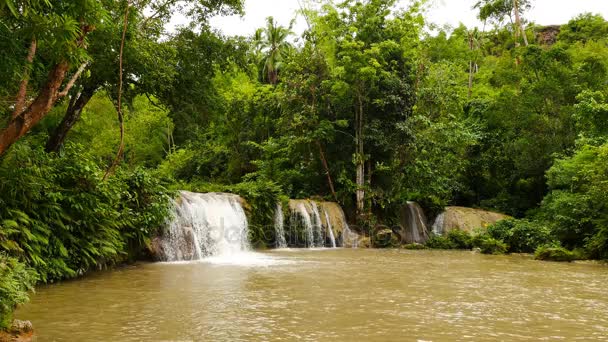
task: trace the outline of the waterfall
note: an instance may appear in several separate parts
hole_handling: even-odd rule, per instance
[[[445,212],[443,212],[438,215],[433,224],[432,229],[433,234],[438,235],[443,235],[444,231]]]
[[[348,227],[344,213],[342,209],[337,203],[311,200],[289,200],[290,215],[288,220],[289,224],[284,228],[288,245],[292,247],[306,247],[310,248],[321,247],[336,247],[344,243],[343,233]]]
[[[401,237],[408,243],[425,243],[428,239],[428,229],[426,223],[426,219],[424,213],[422,209],[417,203],[408,201],[406,206],[407,212],[405,213],[404,232],[404,236]]]
[[[207,257],[224,257],[238,254],[250,250],[248,239],[248,229],[247,218],[240,197],[231,194],[213,193],[204,194],[181,191],[179,200],[174,203],[174,218],[169,223],[166,231],[161,240],[162,253],[166,261],[200,260]]]
[[[325,215],[327,227],[327,229],[329,233],[330,240],[332,247],[332,248],[336,248],[336,244],[335,237],[333,231],[333,227],[332,227],[328,212],[326,211],[325,210]]]
[[[358,243],[359,235],[351,231],[349,227],[347,226],[343,229],[342,236],[342,246],[345,247],[358,248]]]
[[[275,216],[274,220],[276,237],[276,248],[287,248],[287,243],[285,238],[284,223],[284,217],[282,208],[281,204],[277,204],[275,211]]]
[[[298,221],[297,218],[298,214],[301,218],[301,222],[305,231],[306,239],[306,247],[312,248],[315,247],[314,238],[313,225],[312,221],[311,216],[307,208],[305,201],[297,201],[295,208],[292,212],[292,221],[291,219],[292,224]]]
[[[311,213],[314,235],[314,242],[315,240],[314,246],[321,247],[325,246],[325,235],[324,233],[318,206],[315,201],[310,201],[312,211]]]

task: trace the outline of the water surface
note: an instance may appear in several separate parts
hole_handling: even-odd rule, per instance
[[[510,341],[543,340],[608,340],[608,267],[594,264],[565,264],[540,262],[517,256],[486,256],[469,252],[327,249],[323,250],[281,250],[226,260],[216,259],[208,262],[140,264],[110,272],[95,274],[82,279],[39,288],[31,302],[17,311],[17,318],[32,320],[40,341],[245,341],[255,340],[410,341],[506,340]]]

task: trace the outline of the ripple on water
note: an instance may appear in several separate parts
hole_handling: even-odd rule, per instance
[[[571,265],[538,262],[527,258],[487,256],[463,252],[359,250],[346,249],[325,249],[321,250],[287,250],[239,254],[226,258],[211,258],[196,262],[144,264],[89,276],[82,279],[39,288],[31,303],[18,310],[16,318],[32,320],[41,341],[112,341],[184,340],[199,341],[301,340],[374,341],[399,340],[413,341],[496,340],[520,341],[539,340],[605,340],[608,335],[608,298],[605,294],[605,285],[608,281],[608,268],[596,265]]]

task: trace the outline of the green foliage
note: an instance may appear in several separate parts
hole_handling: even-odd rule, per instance
[[[562,247],[542,246],[536,249],[535,255],[535,259],[540,260],[548,261],[569,262],[573,261],[577,259],[576,254]]]
[[[0,253],[0,330],[7,328],[10,324],[12,319],[12,313],[17,305],[26,303],[28,300],[28,292],[33,291],[34,284],[37,280],[37,275],[33,270],[27,267],[24,263],[20,262],[15,258],[9,257],[5,253]]]
[[[417,243],[413,243],[411,244],[407,244],[402,246],[403,249],[412,250],[422,250],[427,249],[427,246]]]
[[[508,249],[507,245],[503,242],[499,240],[493,238],[488,235],[480,235],[473,240],[474,246],[480,249],[481,253],[485,254],[500,255],[507,253]]]
[[[443,250],[456,249],[456,247],[454,243],[446,236],[436,235],[432,235],[427,241],[425,244],[426,247],[432,249],[441,249]]]
[[[0,233],[1,249],[18,257],[37,270],[42,281],[47,282],[73,277],[95,269],[120,262],[142,249],[151,234],[164,221],[168,199],[162,187],[141,169],[130,172],[120,171],[119,175],[106,182],[101,181],[104,172],[79,145],[67,145],[63,156],[48,155],[42,149],[20,144],[0,162],[0,191],[4,194],[0,202]]]
[[[451,229],[446,236],[433,234],[425,244],[426,248],[437,249],[443,249],[447,250],[452,249],[460,249],[465,250],[473,248],[473,241],[474,237],[467,232],[459,229]]]
[[[548,182],[551,191],[544,200],[538,215],[540,220],[545,221],[551,228],[552,232],[564,247],[572,249],[577,248],[585,248],[591,257],[602,259],[608,258],[608,219],[606,205],[608,198],[608,143],[600,146],[581,145],[573,156],[557,160],[555,164],[547,173]]]
[[[589,13],[581,14],[568,22],[568,24],[562,26],[559,35],[559,40],[570,43],[579,42],[588,42],[586,41],[605,39],[608,35],[608,24],[602,16]]]
[[[245,199],[250,208],[249,231],[249,239],[255,247],[261,248],[271,246],[276,246],[274,220],[275,211],[278,203],[286,202],[287,199],[282,196],[281,188],[275,183],[271,181],[259,181],[257,182],[248,182],[240,183],[229,188],[231,192],[238,194]]]
[[[511,219],[500,221],[488,227],[486,232],[493,238],[505,242],[508,246],[509,253],[532,253],[540,246],[551,243],[553,239],[550,230],[545,226],[539,223],[522,220]]]
[[[455,249],[470,249],[473,247],[472,242],[472,236],[468,232],[458,229],[451,229],[447,235],[447,239],[451,242]]]

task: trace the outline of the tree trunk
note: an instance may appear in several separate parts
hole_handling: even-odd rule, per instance
[[[474,65],[473,58],[471,58],[469,64],[469,69],[468,90],[468,98],[470,99],[472,96],[473,81],[474,73]],[[468,40],[470,52],[473,53],[474,49],[474,38],[471,32],[469,35]]]
[[[364,187],[365,178],[364,159],[363,132],[363,106],[361,94],[357,94],[358,106],[356,120],[356,184],[357,188],[356,193],[356,209],[358,218],[361,219],[364,213],[365,206],[364,205],[365,194]]]
[[[26,110],[11,119],[5,129],[0,132],[0,155],[4,154],[10,146],[23,136],[45,116],[48,114],[60,96],[60,88],[70,66],[66,60],[53,67],[48,76],[47,81],[39,94]]]
[[[519,0],[514,0],[513,5],[514,3],[514,7],[516,22],[516,43],[519,44],[518,38],[519,40],[519,38],[520,33],[522,35],[524,42],[524,46],[528,46],[529,45],[525,31],[522,24],[520,15],[519,10]]]
[[[82,111],[94,94],[96,89],[92,87],[85,87],[82,92],[75,97],[75,101],[72,102],[68,108],[61,123],[57,126],[47,143],[46,148],[46,152],[58,152],[60,148],[63,144],[69,132],[79,119],[81,115]]]
[[[325,157],[325,154],[322,147],[321,143],[317,140],[316,143],[318,147],[319,151],[320,158],[326,174],[329,187],[333,197],[336,202],[338,202],[337,194],[336,194],[333,182],[331,176],[327,161]]]

